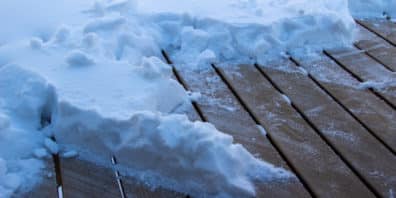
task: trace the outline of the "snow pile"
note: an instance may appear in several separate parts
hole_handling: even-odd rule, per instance
[[[374,17],[378,18],[383,16],[395,18],[396,16],[396,0],[349,0],[349,8],[352,14],[357,17]]]
[[[129,15],[126,11],[136,6],[128,0],[104,5],[98,4],[84,12],[90,17],[79,24],[69,25],[61,25],[45,34],[50,36],[45,37],[35,36],[6,43],[0,47],[0,62],[2,63],[0,79],[4,85],[0,99],[11,102],[4,103],[4,108],[18,112],[28,112],[25,119],[32,121],[31,125],[22,125],[21,130],[25,132],[16,141],[36,135],[38,141],[29,149],[25,146],[19,146],[31,157],[42,157],[50,153],[67,153],[72,150],[78,151],[82,158],[100,163],[110,160],[110,154],[116,155],[123,171],[155,187],[159,185],[195,195],[205,192],[208,196],[255,195],[252,180],[268,181],[287,178],[292,175],[287,171],[273,166],[255,158],[240,145],[233,143],[233,138],[218,131],[211,125],[199,122],[191,123],[186,116],[173,114],[190,102],[190,97],[179,83],[171,79],[172,68],[161,60],[158,30],[133,14]],[[40,172],[40,167],[30,167],[35,170],[26,169],[18,171]],[[45,136],[56,136],[58,145]],[[25,122],[18,119],[9,123],[17,125]],[[18,161],[24,158],[12,152]],[[13,185],[9,189],[16,190],[17,186]],[[8,165],[10,159],[3,157]],[[10,83],[16,86],[5,87]],[[8,140],[0,144],[7,145]],[[43,130],[39,128],[48,124]]]
[[[138,1],[137,10],[140,14],[147,16],[147,20],[156,25],[161,35],[160,44],[170,52],[176,63],[185,63],[190,66],[204,65],[203,63],[219,61],[220,62],[228,61],[239,62],[256,61],[262,63],[280,56],[285,52],[293,53],[297,56],[307,52],[320,50],[326,47],[333,47],[352,43],[354,22],[349,12],[347,0],[320,0],[316,1],[308,0],[253,0],[249,1],[237,0],[202,1],[194,0],[185,1],[171,0],[162,1],[160,5],[156,0]]]
[[[35,153],[41,153],[39,158],[50,157],[48,153],[44,148],[45,133],[41,127],[42,123],[42,117],[47,117],[47,111],[54,99],[53,88],[47,85],[43,79],[32,73],[15,66],[5,66],[0,68],[0,197],[10,197],[17,189],[20,191],[26,191],[32,188],[36,184],[40,182],[45,166],[44,162],[37,158]]]
[[[268,181],[287,178],[291,176],[289,172],[256,159],[241,146],[233,143],[233,138],[217,131],[212,125],[199,122],[191,123],[186,116],[178,115],[170,115],[164,116],[158,113],[146,112],[136,113],[126,120],[106,119],[92,111],[83,111],[64,103],[60,105],[58,121],[55,127],[57,138],[70,149],[76,149],[80,151],[80,155],[88,159],[98,162],[102,160],[97,158],[110,150],[117,158],[121,171],[125,174],[133,176],[148,184],[155,186],[159,185],[197,196],[204,194],[208,196],[241,196],[254,195],[255,190],[251,183],[251,179],[257,179],[263,181]]]

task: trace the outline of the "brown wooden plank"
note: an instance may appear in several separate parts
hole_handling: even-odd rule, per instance
[[[359,48],[366,49],[375,48],[381,46],[389,47],[393,46],[376,34],[372,32],[365,27],[358,23],[357,22],[356,27],[355,46],[356,44]]]
[[[273,68],[280,65],[274,64],[260,68],[293,102],[297,108],[301,110],[307,118],[318,130],[322,135],[332,146],[356,171],[363,180],[374,190],[383,197],[387,197],[391,191],[396,191],[396,161],[396,156],[380,143],[359,123],[311,80],[306,75],[299,72],[286,72]],[[290,64],[282,64],[281,66],[289,70],[297,68],[289,61]],[[378,172],[382,174],[372,174]]]
[[[359,81],[354,78],[348,73],[337,65],[336,63],[325,56],[323,56],[317,60],[312,60],[302,59],[298,60],[302,67],[306,69],[316,81],[330,93],[355,116],[359,120],[365,125],[395,154],[396,149],[396,111],[388,106],[385,102],[374,95],[371,91],[358,89]]]
[[[396,71],[396,48],[391,45],[384,40],[368,30],[360,25],[357,25],[358,34],[357,39],[356,37],[357,41],[355,44],[359,49],[365,50],[367,54],[377,61],[382,64],[387,68],[392,71]]]
[[[391,22],[391,21],[383,19],[373,19],[371,20],[358,20],[357,22],[367,28],[374,32],[378,35],[382,37],[393,45],[396,46],[396,24]]]
[[[354,48],[349,48],[345,49],[326,50],[326,53],[344,68],[350,72],[361,81],[367,81],[380,82],[387,81],[395,79],[395,74],[386,69],[380,64],[368,56],[363,52],[361,52]],[[396,105],[396,87],[394,86],[387,87],[389,88],[378,90],[374,90],[378,93],[391,104],[394,109]]]
[[[106,167],[95,164],[91,162],[86,161],[76,158],[64,158],[60,160],[61,162],[61,169],[63,185],[63,192],[65,198],[84,198],[89,197],[96,198],[104,198],[102,197],[110,198],[112,197],[117,198],[121,197],[121,195],[116,180],[114,171],[110,167],[111,167],[109,158],[109,165]]]
[[[270,82],[261,75],[257,69],[252,66],[242,65],[243,66],[220,68],[221,72],[236,91],[241,98],[249,107],[262,124],[268,128],[268,135],[273,139],[284,154],[292,163],[297,171],[310,187],[316,196],[323,197],[372,197],[374,196],[358,178],[332,150],[295,110],[279,92],[274,89]]]
[[[205,119],[213,124],[220,130],[233,136],[235,141],[242,144],[248,151],[265,160],[277,166],[280,166],[288,169],[287,165],[265,136],[261,134],[256,125],[256,124],[216,73],[209,65],[207,69],[201,70],[192,70],[186,67],[176,66],[179,73],[189,90],[199,92],[203,95],[197,103]],[[256,189],[257,197],[309,197],[308,193],[297,179],[294,178],[287,181],[276,181],[264,183],[256,183]]]
[[[31,191],[27,192],[21,192],[19,191],[15,193],[12,197],[19,198],[19,197],[24,198],[39,198],[37,197],[48,198],[52,197],[54,198],[58,196],[57,194],[57,190],[56,175],[54,169],[54,165],[52,159],[52,158],[45,160],[46,167],[45,171],[40,176],[42,177],[42,181],[34,187]]]

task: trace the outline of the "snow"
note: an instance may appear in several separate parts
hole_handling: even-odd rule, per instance
[[[58,144],[51,139],[49,138],[45,138],[44,143],[45,147],[52,153],[50,154],[58,154],[59,152],[59,148]]]
[[[147,16],[149,22],[155,23],[163,38],[160,42],[161,46],[171,53],[172,60],[180,64],[185,63],[191,67],[200,66],[207,58],[212,62],[236,61],[245,63],[249,61],[264,63],[270,59],[279,57],[286,52],[296,55],[302,55],[309,51],[321,50],[325,47],[333,47],[352,43],[355,24],[348,10],[347,1],[343,0],[324,1],[297,0],[260,0],[246,1],[236,0],[204,1],[191,0],[182,2],[175,0],[167,0],[160,4],[152,0],[138,1],[137,12]]]
[[[189,93],[172,78],[172,67],[164,63],[160,49],[166,49],[174,63],[188,67],[204,67],[216,62],[263,62],[290,54],[296,56],[334,46],[352,44],[355,25],[349,10],[356,15],[377,16],[380,9],[393,16],[392,1],[378,0],[369,7],[355,0],[343,0],[251,0],[187,1],[165,0],[160,3],[154,0],[78,1],[48,1],[9,0],[0,2],[0,22],[2,30],[0,34],[0,197],[9,197],[17,191],[27,191],[40,182],[45,168],[44,161],[52,154],[60,153],[64,157],[78,157],[103,164],[110,159],[108,154],[116,155],[121,171],[155,187],[161,186],[192,194],[222,197],[255,195],[253,179],[268,182],[292,177],[291,173],[256,158],[239,144],[235,144],[232,137],[219,131],[212,124],[189,121],[186,116],[172,113],[199,99],[200,93]],[[266,134],[265,129],[258,125],[261,133]],[[56,137],[57,142],[52,141],[52,136]]]
[[[374,17],[378,18],[383,17],[390,17],[395,18],[396,16],[396,0],[367,0],[361,1],[363,0],[349,0],[349,8],[351,12],[354,16],[363,18]]]
[[[281,96],[287,103],[287,104],[291,105],[292,103],[289,97],[283,94],[281,94]]]
[[[267,132],[264,127],[263,127],[260,125],[256,125],[260,132],[263,136],[267,136]]]
[[[73,158],[78,156],[78,152],[73,150],[69,150],[71,151],[64,152],[62,155],[63,158]]]
[[[369,88],[379,91],[385,91],[388,89],[395,88],[396,86],[396,82],[395,78],[390,78],[392,79],[382,79],[384,80],[380,82],[376,81],[368,81],[360,83],[358,86],[359,89],[371,89]]]
[[[66,58],[66,61],[69,66],[77,66],[75,67],[86,66],[92,65],[94,64],[94,60],[83,52],[79,50],[74,50],[73,52],[72,50]]]
[[[51,103],[48,103],[52,95],[47,95],[47,92],[51,92],[52,87],[48,86],[42,78],[31,78],[32,73],[11,65],[9,66],[4,66],[0,68],[0,159],[0,197],[9,197],[14,193],[17,188],[20,191],[27,191],[40,181],[45,167],[44,162],[36,158],[36,155],[44,155],[36,150],[43,147],[44,134],[39,133],[41,118],[45,113],[45,107]]]

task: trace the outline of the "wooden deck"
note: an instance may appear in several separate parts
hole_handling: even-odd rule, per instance
[[[381,197],[392,198],[396,196],[396,86],[380,89],[359,87],[362,82],[377,81],[385,78],[396,80],[396,24],[386,20],[380,21],[357,21],[360,34],[359,38],[352,48],[324,50],[321,60],[309,60],[292,57],[265,65],[212,65],[204,70],[191,70],[171,62],[164,51],[165,58],[174,68],[175,77],[187,90],[201,93],[202,97],[191,105],[191,109],[187,113],[191,120],[200,120],[214,124],[218,129],[233,136],[236,142],[241,144],[251,152],[264,160],[293,172],[297,177],[288,182],[256,183],[257,197]],[[77,159],[61,159],[56,161],[57,171],[50,169],[59,179],[48,178],[29,195],[17,194],[16,197],[56,197],[58,192],[67,198],[90,197],[187,197],[190,196],[164,189],[152,190],[130,178],[122,176],[114,169],[105,168]],[[115,157],[109,154],[109,167],[116,167]],[[265,129],[266,135],[259,131],[261,127]],[[49,167],[54,167],[53,162],[49,161]]]

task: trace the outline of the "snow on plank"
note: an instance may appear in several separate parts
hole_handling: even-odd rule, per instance
[[[127,198],[133,197],[144,198],[185,198],[189,196],[187,195],[162,188],[158,188],[152,189],[146,185],[132,178],[124,177],[122,177],[123,187],[124,185],[125,194]]]
[[[275,69],[279,64],[263,66],[259,67],[276,85],[283,92],[290,97],[295,105],[317,129],[325,139],[354,170],[376,193],[384,197],[388,196],[389,190],[396,190],[396,167],[393,165],[396,164],[396,157],[384,146],[379,142],[359,123],[311,80],[307,76],[297,72],[286,72]],[[288,67],[289,71],[296,67],[290,60],[290,64],[280,63],[284,67]],[[382,174],[372,174],[378,172]]]
[[[388,20],[382,19],[371,19],[369,20],[357,20],[358,23],[374,32],[386,40],[393,45],[396,46],[396,23],[394,23]]]
[[[355,44],[359,49],[366,50],[366,53],[371,57],[380,63],[384,65],[384,67],[385,67],[391,71],[396,71],[396,56],[393,55],[396,54],[396,48],[391,45],[384,40],[368,30],[360,25],[356,25],[359,32],[357,37],[358,41]]]
[[[368,88],[372,89],[386,100],[388,104],[394,108],[396,108],[396,87],[394,84],[396,77],[396,75],[385,68],[382,65],[371,58],[364,53],[354,48],[344,48],[340,49],[326,50],[325,53],[337,62],[341,66],[361,81]]]
[[[394,153],[396,150],[396,111],[388,106],[384,101],[374,95],[371,91],[358,89],[360,82],[340,67],[334,62],[334,61],[323,55],[319,60],[298,59],[299,64],[306,69],[317,82],[336,98],[343,105],[359,120],[370,130]]]
[[[31,191],[27,192],[16,192],[12,197],[30,198],[43,197],[54,197],[54,198],[58,196],[57,191],[56,172],[55,174],[54,166],[53,162],[51,157],[51,159],[46,160],[46,169],[43,173],[42,177],[42,181],[34,187]]]
[[[264,78],[254,66],[244,65],[236,67],[219,68],[222,74],[241,98],[252,111],[262,125],[268,129],[268,134],[295,168],[313,192],[315,196],[328,197],[375,197],[344,163],[321,138],[306,122],[302,116],[290,105],[284,99],[280,93],[276,91],[269,81]]]
[[[176,65],[178,73],[189,90],[193,91],[200,92],[202,96],[197,102],[198,106],[202,113],[205,119],[213,124],[220,130],[233,136],[235,141],[243,145],[248,151],[265,160],[275,165],[289,169],[279,154],[266,137],[261,133],[256,124],[227,87],[213,69],[209,67],[203,70],[192,70],[187,67]],[[256,197],[262,197],[266,196],[271,197],[309,197],[308,193],[300,182],[295,177],[286,181],[269,181],[265,183],[256,183]]]

